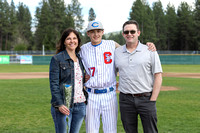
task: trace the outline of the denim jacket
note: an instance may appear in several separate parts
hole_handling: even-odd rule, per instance
[[[63,84],[68,84],[72,85],[72,94],[71,103],[73,103],[69,106],[71,107],[73,106],[74,88],[74,63],[73,61],[68,54],[66,50],[63,51],[53,56],[50,63],[49,76],[50,85],[51,93],[52,96],[51,103],[53,107],[58,107],[61,105],[65,105],[64,87]],[[79,54],[76,53],[77,58],[78,56],[79,64],[82,72],[83,78],[83,82],[84,80],[84,68],[80,57]],[[86,92],[83,87],[83,91],[86,98],[87,100],[87,92]]]

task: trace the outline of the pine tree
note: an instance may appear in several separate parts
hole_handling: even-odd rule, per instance
[[[140,27],[141,34],[139,38],[139,39],[142,43],[146,43],[147,41],[154,42],[156,41],[156,35],[155,37],[156,30],[155,26],[154,17],[151,10],[149,6],[146,2],[145,0],[136,0],[133,4],[133,5],[131,9],[130,16],[129,20],[136,20],[138,23]],[[149,32],[150,31],[152,32]]]
[[[7,49],[8,38],[9,26],[9,5],[7,1],[5,0],[3,1],[5,2],[1,2],[0,5],[0,10],[1,8],[0,13],[0,18],[1,16],[0,23],[0,47],[1,45],[0,50],[4,50]]]
[[[45,50],[55,50],[56,44],[60,37],[60,36],[65,29],[71,27],[73,28],[74,26],[74,22],[72,17],[66,13],[66,8],[64,2],[64,0],[44,0],[40,3],[40,7],[37,7],[36,12],[36,18],[35,23],[36,23],[35,42],[35,49],[40,50],[42,49],[42,45],[46,46],[45,47]]]
[[[0,13],[0,50],[2,50],[3,42],[3,31],[2,33],[3,27],[3,21],[2,23],[3,17],[3,4],[2,0],[0,0],[0,10],[1,8]]]
[[[44,0],[40,3],[40,7],[37,7],[36,12],[36,23],[35,28],[36,26],[35,37],[35,47],[34,49],[40,50],[42,49],[42,45],[45,45],[45,49],[48,50],[50,49],[50,46],[48,45],[52,45],[52,41],[54,45],[55,43],[55,38],[54,38],[52,33],[54,33],[54,27],[52,23],[53,14],[52,13],[50,9],[49,3]]]
[[[18,26],[18,44],[22,45],[22,44],[27,46],[27,50],[29,48],[30,50],[32,43],[33,45],[32,34],[31,28],[32,22],[32,18],[28,7],[22,3],[19,3],[18,8],[17,14]]]
[[[80,7],[81,5],[78,0],[73,0],[70,2],[72,3],[68,5],[67,10],[67,14],[72,17],[73,17],[73,18],[75,25],[75,29],[80,32],[82,31],[83,27],[84,20],[83,19],[82,12],[82,8]]]
[[[94,8],[90,8],[89,13],[88,21],[92,21],[96,19],[96,15],[93,9]]]
[[[146,5],[146,13],[147,13],[145,18],[144,19],[145,24],[143,25],[143,29],[144,29],[142,33],[143,35],[143,39],[144,41],[143,40],[144,43],[149,42],[154,42],[156,45],[157,40],[156,33],[156,29],[155,25],[154,16],[152,11],[150,7],[148,6],[150,5]],[[157,44],[156,47],[158,46]],[[150,31],[152,32],[149,32]]]
[[[166,30],[167,28],[166,36],[167,50],[173,50],[176,44],[177,36],[177,15],[175,11],[175,7],[169,3],[167,6],[166,13],[165,22],[166,20]]]
[[[194,35],[193,30],[194,32],[193,28],[194,24],[193,26],[194,19],[192,14],[191,7],[185,2],[181,2],[181,4],[178,8],[177,14],[178,18],[177,27],[178,25],[178,44],[179,44],[176,48],[176,49],[183,50],[194,50],[195,48],[193,41]]]
[[[144,25],[145,19],[144,21],[145,17],[145,4],[147,3],[145,3],[140,0],[136,0],[133,4],[130,14],[130,16],[129,20],[136,20],[138,23],[140,27],[141,34],[139,38],[142,43],[144,40],[144,33],[143,35],[144,31],[143,33],[144,29]]]
[[[16,12],[16,8],[14,3],[13,0],[11,2],[9,14],[9,21],[10,19],[9,24],[9,31],[8,35],[9,47],[8,45],[7,49],[10,50],[16,45],[17,35],[17,25],[18,27],[17,23]]]
[[[194,37],[195,43],[194,41],[195,45],[195,50],[200,50],[200,0],[196,0],[195,3],[194,18],[194,24],[195,30],[194,28],[195,35],[195,39]]]
[[[159,0],[158,2],[154,2],[153,5],[153,10],[154,18],[156,26],[156,31],[157,29],[156,35],[158,39],[155,43],[158,45],[156,45],[158,49],[166,50],[167,49],[166,40],[166,24],[164,12],[163,10],[161,1]]]
[[[8,4],[7,0],[3,0],[5,1],[0,1],[0,50],[11,50],[14,46],[16,44],[17,34],[17,26],[16,11],[15,6],[13,0],[11,1],[11,5]]]
[[[53,27],[54,27],[52,32],[51,33],[53,37],[52,39],[53,39],[52,43],[49,44],[49,48],[48,46],[47,49],[51,49],[55,48],[56,41],[57,43],[59,39],[62,32],[65,28],[68,28],[68,23],[67,16],[65,10],[66,12],[66,6],[65,8],[64,0],[49,0],[49,4],[51,13],[52,14],[51,23]],[[43,40],[43,44],[47,41]],[[51,38],[47,38],[47,40],[49,39]]]

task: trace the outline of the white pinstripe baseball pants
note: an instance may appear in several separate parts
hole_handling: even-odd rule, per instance
[[[104,133],[117,133],[117,125],[118,107],[116,93],[115,89],[114,91],[106,93],[101,94],[97,94],[91,93],[89,91],[88,103],[86,107],[86,121],[85,119],[86,125],[86,132],[89,133],[99,133],[100,121],[100,116],[102,116],[103,129]]]

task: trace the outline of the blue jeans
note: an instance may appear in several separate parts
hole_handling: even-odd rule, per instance
[[[53,107],[51,107],[51,113],[54,121],[56,133],[79,133],[79,131],[81,127],[84,117],[85,119],[86,111],[86,104],[84,103],[74,103],[72,108],[70,108],[70,112],[69,116],[67,116],[63,114],[58,110],[57,110]]]

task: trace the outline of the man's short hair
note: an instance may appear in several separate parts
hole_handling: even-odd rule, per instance
[[[123,25],[123,27],[122,31],[124,31],[124,27],[129,24],[135,24],[137,28],[137,30],[141,30],[139,29],[139,25],[137,21],[133,20],[128,20],[130,21],[126,21]]]

